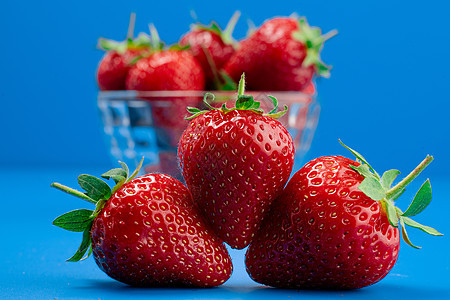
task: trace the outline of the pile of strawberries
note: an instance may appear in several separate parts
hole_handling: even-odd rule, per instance
[[[245,88],[301,90],[310,83],[314,74],[327,75],[327,67],[321,63],[318,55],[324,39],[319,30],[308,27],[304,19],[277,18],[267,22],[242,43],[236,51],[216,30],[197,27],[180,41],[190,45],[189,49],[162,50],[154,45],[160,42],[152,28],[153,45],[147,48],[147,37],[127,41],[121,54],[118,50],[109,53],[99,67],[99,81],[102,88],[113,82],[116,88],[151,89],[203,89],[205,73],[210,80],[229,84],[228,75],[234,82],[239,75],[237,98],[233,107],[226,103],[219,108],[209,105],[215,94],[207,93],[204,99],[205,110],[188,106],[190,124],[183,133],[178,145],[178,161],[186,186],[173,177],[160,173],[152,173],[137,177],[141,164],[131,175],[126,163],[103,174],[101,178],[115,181],[112,188],[103,180],[84,173],[77,178],[84,193],[54,182],[51,186],[96,205],[94,210],[80,209],[69,212],[55,219],[53,224],[67,230],[84,233],[81,245],[69,261],[78,261],[92,254],[99,268],[112,278],[135,286],[185,286],[208,287],[221,285],[231,276],[233,265],[224,242],[234,249],[247,248],[245,263],[248,274],[256,282],[274,287],[309,289],[355,289],[373,284],[385,277],[395,264],[399,251],[400,236],[411,246],[417,248],[410,240],[405,229],[407,225],[433,235],[441,235],[437,230],[410,219],[426,208],[431,200],[431,183],[426,180],[405,212],[394,205],[407,186],[434,160],[429,155],[404,179],[393,185],[400,172],[394,169],[379,175],[362,155],[344,145],[356,158],[355,160],[333,155],[316,158],[297,171],[290,179],[295,153],[291,136],[277,119],[286,113],[287,106],[279,110],[277,98],[272,97],[274,109],[267,112],[261,110],[259,102],[245,92]],[[121,78],[112,76],[105,80],[103,63],[122,69]],[[211,42],[200,47],[196,42],[207,41]]]
[[[208,102],[215,95],[207,93],[204,100],[208,110],[189,107],[191,123],[182,135],[178,149],[178,160],[186,186],[176,179],[159,172],[136,177],[142,164],[130,175],[126,164],[102,174],[103,179],[113,179],[116,185],[112,188],[103,180],[86,174],[80,175],[77,180],[85,192],[81,192],[54,182],[52,186],[96,205],[95,210],[81,209],[72,211],[55,219],[53,224],[70,231],[83,232],[83,240],[78,250],[68,261],[78,261],[92,254],[99,268],[111,277],[127,284],[139,286],[185,286],[208,287],[222,285],[231,275],[233,266],[224,242],[233,248],[242,249],[248,246],[245,262],[248,275],[257,282],[274,287],[310,289],[351,289],[364,287],[380,281],[394,266],[399,253],[400,229],[404,240],[410,245],[417,248],[409,239],[405,229],[407,224],[433,235],[442,235],[434,229],[420,224],[410,218],[424,210],[431,200],[431,186],[428,179],[421,187],[408,209],[404,212],[394,205],[394,201],[404,192],[405,188],[433,159],[430,155],[410,174],[393,186],[399,170],[388,170],[381,177],[360,154],[344,145],[357,157],[356,161],[339,156],[319,157],[306,164],[288,181],[293,166],[294,150],[292,139],[287,131],[276,119],[285,113],[287,108],[279,112],[276,98],[272,97],[274,109],[269,112],[261,111],[259,102],[244,93],[245,80],[243,75],[238,88],[238,95],[234,107],[213,108]]]
[[[241,74],[245,72],[247,76],[247,90],[302,91],[306,89],[314,75],[327,77],[330,69],[320,60],[320,52],[325,41],[334,35],[336,30],[322,36],[320,28],[309,26],[305,18],[291,17],[278,17],[267,21],[239,43],[232,38],[232,33],[240,13],[236,13],[231,19],[224,31],[213,21],[210,26],[194,24],[189,31],[181,37],[178,44],[167,47],[161,42],[154,26],[150,25],[150,37],[142,32],[137,38],[133,38],[133,30],[129,30],[128,38],[122,42],[100,39],[99,46],[107,52],[99,64],[97,75],[98,84],[101,90],[132,90],[147,91],[170,90],[234,90]]]

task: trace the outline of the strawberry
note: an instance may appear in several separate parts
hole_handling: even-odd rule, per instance
[[[115,41],[101,38],[99,41],[99,48],[107,52],[100,62],[97,71],[97,80],[100,90],[125,90],[125,81],[131,67],[139,57],[143,55],[150,50],[150,40],[147,35],[141,34],[135,39],[133,39],[133,35],[135,18],[135,14],[133,12],[130,17],[130,21],[126,40],[122,42]]]
[[[173,90],[203,90],[205,86],[205,80],[203,71],[200,65],[192,54],[184,50],[169,49],[155,52],[148,56],[140,59],[129,71],[126,81],[126,89],[131,90],[150,91]]]
[[[151,36],[152,40],[152,50],[150,54],[138,60],[136,64],[130,69],[126,82],[126,87],[128,90],[151,91],[174,90],[203,90],[205,86],[205,81],[203,69],[199,63],[192,54],[186,51],[187,47],[182,47],[175,45],[167,49],[164,48],[164,43],[160,41],[159,36],[154,26],[150,25]]]
[[[149,51],[150,48],[149,39],[143,34],[136,39],[132,39],[130,38],[123,42],[117,42],[110,40],[100,39],[99,44],[100,48],[107,52],[100,62],[97,71],[97,80],[100,90],[125,90],[125,83],[128,73],[134,62],[139,57]]]
[[[249,37],[240,43],[240,47],[225,65],[224,70],[232,79],[237,80],[244,71],[248,78],[248,89],[255,90],[286,91],[301,91],[310,83],[314,75],[328,77],[330,68],[323,63],[320,58],[320,52],[325,41],[337,33],[333,31],[321,36],[321,29],[309,26],[305,18],[285,17],[279,17],[267,21]]]
[[[209,229],[201,218],[190,193],[184,185],[174,178],[160,173],[150,174],[135,178],[141,166],[129,177],[127,165],[121,163],[123,168],[113,169],[102,175],[105,179],[113,178],[117,185],[112,189],[102,180],[89,175],[80,175],[77,180],[86,193],[80,192],[54,182],[52,186],[96,205],[95,211],[85,209],[75,210],[56,218],[52,224],[68,230],[83,233],[83,240],[77,252],[67,261],[79,261],[89,249],[88,256],[92,253],[99,268],[111,277],[126,284],[138,286],[188,286],[207,287],[220,285],[230,277],[232,270],[231,261],[224,244]]]
[[[294,153],[292,138],[284,127],[275,119],[285,113],[287,109],[277,112],[277,100],[273,97],[275,109],[266,115],[259,107],[260,103],[253,100],[252,96],[244,95],[244,80],[243,75],[239,84],[238,98],[234,107],[230,109],[224,105],[218,109],[213,108],[206,101],[212,94],[205,95],[205,104],[211,109],[207,111],[192,108],[188,109],[193,114],[191,123],[181,137],[178,150],[178,156],[182,173],[187,185],[204,216],[218,236],[234,248],[241,249],[248,245],[257,230],[266,210],[287,182],[293,165]]]
[[[414,247],[406,233],[405,224],[418,228],[432,235],[442,235],[436,230],[413,221],[410,217],[419,213],[431,202],[431,186],[428,179],[422,186],[410,206],[404,213],[394,205],[394,201],[404,192],[405,188],[433,159],[429,156],[409,175],[392,188],[391,186],[399,172],[398,170],[389,170],[380,177],[360,154],[348,148],[357,158],[357,162],[340,156],[328,156],[316,158],[308,163],[293,176],[280,196],[273,204],[271,210],[248,249],[245,262],[248,273],[257,282],[276,287],[308,289],[351,289],[360,288],[376,283],[389,273],[396,261],[399,251],[400,226],[405,242]]]
[[[160,40],[155,28],[152,24],[150,27],[152,42],[152,52],[147,56],[140,59],[130,70],[126,82],[126,88],[130,90],[149,91],[159,91],[170,90],[174,91],[201,90],[205,89],[205,80],[203,70],[201,66],[194,56],[184,48],[176,45],[166,49]],[[167,153],[160,156],[160,171],[174,175],[173,170],[177,170],[177,161],[176,159],[178,142],[181,135],[188,125],[188,121],[184,119],[186,112],[186,107],[191,106],[196,106],[199,102],[198,97],[185,97],[181,92],[179,97],[141,97],[141,99],[152,102],[152,116],[153,124],[157,137],[158,145],[161,149],[160,153]]]
[[[186,34],[180,39],[179,44],[183,46],[189,46],[188,51],[193,54],[202,67],[205,75],[207,89],[221,89],[221,80],[219,72],[235,51],[234,46],[235,43],[232,37],[232,32],[241,13],[236,12],[231,19],[224,31],[213,21],[209,26],[198,24],[191,26],[191,31]]]

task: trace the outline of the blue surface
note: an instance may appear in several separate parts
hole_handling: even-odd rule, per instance
[[[92,257],[82,262],[76,263],[64,262],[77,248],[81,239],[81,234],[66,231],[51,225],[51,221],[57,216],[69,210],[85,207],[89,209],[89,204],[49,187],[50,183],[56,180],[70,186],[77,187],[76,177],[81,171],[98,176],[104,169],[54,168],[4,168],[0,169],[0,181],[2,185],[2,208],[3,214],[0,220],[0,233],[3,241],[0,250],[0,299],[131,299],[211,299],[327,299],[331,298],[346,299],[450,299],[449,271],[450,262],[448,253],[450,226],[443,212],[449,212],[448,189],[450,178],[431,177],[434,194],[433,201],[424,213],[416,220],[435,227],[448,235],[441,237],[431,237],[417,230],[409,230],[410,238],[416,243],[424,247],[420,250],[413,249],[402,242],[398,261],[390,273],[379,283],[369,287],[354,291],[304,291],[269,288],[253,282],[246,273],[243,262],[245,251],[231,250],[234,267],[233,275],[222,287],[208,289],[155,289],[133,288],[112,280],[98,269]],[[415,189],[421,185],[418,181],[404,195],[404,201],[400,201],[400,207],[404,208]]]

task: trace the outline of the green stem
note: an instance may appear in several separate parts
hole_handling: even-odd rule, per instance
[[[386,192],[386,198],[390,199],[392,197],[399,191],[402,190],[420,174],[433,160],[432,156],[427,155],[427,156],[413,171],[396,185]]]
[[[58,183],[52,183],[51,186],[66,193],[77,197],[93,204],[97,204],[97,201],[94,200],[89,197],[83,193],[74,189],[68,187]]]
[[[238,97],[244,95],[245,89],[245,73],[242,73],[241,78],[239,82],[238,91]]]
[[[129,25],[128,28],[127,35],[127,39],[133,39],[134,35],[135,21],[136,17],[136,13],[132,12],[130,15]]]
[[[161,41],[158,33],[156,28],[153,23],[150,23],[149,26],[149,31],[150,31],[152,47],[155,49],[159,49],[160,41]]]
[[[225,44],[232,45],[233,43],[232,34],[236,25],[237,22],[241,14],[240,11],[236,11],[231,18],[228,23],[225,29],[222,34],[222,39]]]
[[[338,34],[338,31],[335,29],[334,29],[323,35],[322,36],[323,42],[327,41],[328,40]]]

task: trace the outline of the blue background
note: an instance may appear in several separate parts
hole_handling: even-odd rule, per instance
[[[322,56],[323,60],[333,66],[330,79],[318,81],[318,94],[322,108],[321,117],[308,159],[322,155],[337,154],[351,156],[338,143],[338,138],[362,153],[379,172],[395,167],[405,174],[411,170],[429,153],[436,159],[421,178],[430,177],[436,195],[429,209],[419,221],[435,226],[446,234],[450,232],[441,211],[448,211],[449,159],[449,86],[450,22],[448,16],[450,5],[445,1],[293,1],[279,0],[275,2],[245,1],[210,2],[196,1],[21,1],[3,0],[0,5],[1,61],[0,84],[0,174],[0,185],[3,191],[2,203],[11,213],[2,218],[0,232],[7,241],[0,251],[3,261],[0,270],[1,296],[32,298],[83,298],[157,295],[176,298],[181,296],[225,298],[260,297],[340,296],[341,293],[321,293],[262,290],[248,278],[242,268],[242,252],[235,252],[235,274],[223,289],[210,290],[213,294],[139,290],[127,288],[110,280],[95,267],[92,259],[80,264],[67,264],[63,262],[77,246],[79,236],[49,226],[52,218],[70,209],[78,208],[80,203],[68,200],[47,186],[55,179],[75,187],[77,174],[88,171],[97,175],[112,165],[103,139],[96,101],[98,89],[95,80],[96,67],[103,53],[95,48],[99,36],[120,40],[125,38],[130,12],[137,12],[136,32],[147,31],[147,24],[151,22],[158,28],[161,38],[169,44],[176,42],[193,21],[189,11],[194,9],[200,21],[208,24],[213,18],[223,27],[236,9],[243,13],[233,36],[239,39],[245,36],[247,28],[246,20],[250,19],[258,26],[266,19],[295,12],[307,16],[309,23],[326,31],[337,28],[340,34],[326,43]],[[389,298],[390,293],[406,295],[410,298],[450,297],[448,286],[449,259],[446,253],[450,244],[447,237],[429,238],[415,233],[411,235],[426,248],[418,252],[403,245],[398,264],[387,278],[376,286],[346,295],[350,297]],[[413,184],[411,191],[421,186],[419,182]],[[405,198],[412,197],[412,191]]]
[[[0,164],[74,164],[110,164],[101,132],[96,106],[97,87],[95,80],[96,67],[103,53],[95,48],[99,36],[120,40],[125,38],[130,11],[137,12],[136,32],[147,31],[147,24],[153,22],[159,30],[161,38],[170,44],[176,42],[192,22],[190,11],[194,9],[200,21],[208,23],[215,18],[223,27],[236,9],[242,10],[242,15],[235,32],[235,38],[243,38],[247,29],[246,19],[250,19],[259,26],[264,20],[277,15],[288,15],[294,12],[307,16],[311,25],[319,26],[328,31],[335,28],[339,30],[339,35],[326,43],[322,56],[325,62],[334,65],[331,78],[319,81],[319,96],[323,109],[311,156],[331,154],[347,154],[337,143],[338,138],[360,151],[381,171],[391,168],[397,168],[405,172],[411,169],[428,153],[435,156],[436,162],[432,167],[434,173],[446,174],[450,166],[448,155],[448,114],[450,99],[448,91],[450,41],[448,12],[450,7],[445,1],[359,1],[292,1],[280,0],[275,3],[252,1],[229,1],[222,3],[195,1],[57,1],[19,1],[3,0],[0,16],[2,70],[0,78],[2,144],[0,155]]]

